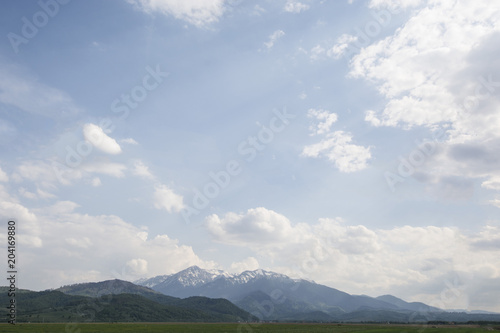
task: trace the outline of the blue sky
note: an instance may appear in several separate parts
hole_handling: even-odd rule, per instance
[[[19,227],[19,287],[39,290],[77,282],[118,278],[130,280],[173,273],[192,265],[236,272],[261,268],[312,280],[352,293],[376,296],[389,293],[410,301],[421,301],[444,308],[500,310],[500,250],[499,189],[500,65],[498,58],[500,6],[489,1],[372,0],[360,1],[281,0],[277,1],[199,0],[180,1],[168,0],[92,1],[43,0],[39,1],[2,1],[0,8],[0,150],[0,213],[3,219],[15,218]]]

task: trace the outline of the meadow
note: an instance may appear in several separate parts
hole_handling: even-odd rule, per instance
[[[199,323],[101,323],[43,324],[23,324],[10,325],[6,324],[0,325],[0,331],[4,333],[15,332],[58,333],[101,333],[147,332],[158,333],[162,332],[183,333],[225,333],[307,333],[321,333],[325,332],[334,333],[364,332],[371,333],[467,333],[495,331],[500,331],[500,325],[492,326],[476,326],[418,325],[401,325],[393,324],[389,325],[325,324],[257,324],[217,323],[213,324]]]

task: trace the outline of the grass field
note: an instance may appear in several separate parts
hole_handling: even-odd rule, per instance
[[[96,333],[100,332],[113,333],[119,333],[132,332],[136,333],[145,332],[151,332],[158,333],[162,332],[183,333],[221,333],[225,332],[230,333],[263,333],[267,332],[272,333],[306,333],[319,333],[328,332],[339,333],[343,332],[347,333],[352,332],[385,333],[464,333],[487,332],[493,330],[493,328],[473,326],[447,326],[437,325],[436,327],[421,325],[353,325],[344,324],[340,325],[336,324],[214,324],[172,323],[118,323],[110,324],[106,323],[96,324],[85,323],[87,324],[73,323],[75,324],[22,324],[12,325],[4,324],[0,325],[0,332],[5,333],[12,332],[63,333]],[[500,326],[495,328],[500,331]]]

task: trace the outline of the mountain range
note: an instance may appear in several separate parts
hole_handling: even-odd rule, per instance
[[[199,296],[225,298],[244,310],[263,320],[271,320],[292,321],[296,320],[315,321],[389,321],[407,322],[418,320],[437,320],[458,321],[479,320],[480,316],[484,315],[481,320],[500,320],[500,314],[467,314],[453,315],[441,309],[418,302],[408,302],[390,295],[375,297],[348,294],[339,290],[302,279],[293,279],[285,275],[263,270],[246,271],[239,274],[232,274],[219,270],[207,270],[193,266],[174,274],[158,276],[151,278],[135,281],[136,284],[153,289],[166,295],[181,297]]]
[[[372,297],[361,295],[352,295],[314,282],[301,279],[293,279],[285,275],[263,270],[247,271],[240,274],[231,274],[218,270],[206,270],[193,266],[177,273],[139,280],[134,283],[126,281],[118,280],[76,284],[39,292],[24,290],[17,290],[16,295],[19,306],[17,317],[19,322],[90,322],[166,322],[170,321],[203,322],[279,321],[298,322],[380,322],[409,323],[444,322],[500,322],[500,314],[483,312],[467,313],[463,311],[446,311],[418,302],[407,302],[391,295]],[[0,301],[4,304],[8,304],[7,293],[8,287],[0,287]],[[8,309],[4,308],[5,315]]]

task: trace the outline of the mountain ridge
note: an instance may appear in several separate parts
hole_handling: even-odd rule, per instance
[[[135,281],[140,285],[148,285],[154,290],[170,296],[178,297],[201,296],[226,298],[246,311],[254,313],[260,309],[261,319],[277,320],[299,316],[306,318],[305,313],[314,314],[315,318],[325,317],[318,312],[322,312],[329,316],[336,316],[356,311],[378,310],[406,312],[419,310],[433,312],[444,311],[421,303],[410,303],[389,295],[376,298],[366,296],[352,295],[333,288],[302,279],[294,279],[282,274],[260,269],[252,271],[247,271],[237,274],[231,274],[218,270],[204,270],[195,265],[186,269],[171,275],[166,275]],[[262,310],[265,303],[272,310]]]

